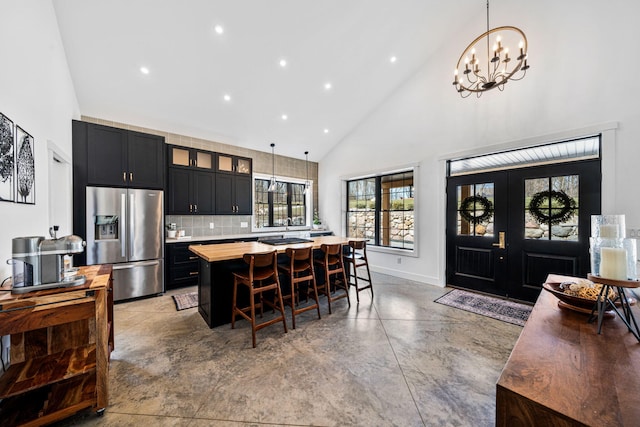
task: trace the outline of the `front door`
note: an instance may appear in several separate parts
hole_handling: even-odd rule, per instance
[[[527,301],[535,301],[548,274],[552,273],[583,277],[589,272],[589,250],[590,216],[600,213],[600,161],[598,159],[450,177],[447,186],[447,284]]]

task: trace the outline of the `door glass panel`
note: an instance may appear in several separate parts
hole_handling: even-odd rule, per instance
[[[524,235],[525,239],[578,241],[579,186],[579,175],[566,175],[525,180],[525,226]]]
[[[218,170],[231,172],[233,171],[232,158],[233,157],[218,155]]]
[[[245,174],[249,174],[251,170],[251,165],[249,160],[245,159],[238,159],[237,164],[237,172],[240,173]]]
[[[172,164],[182,166],[189,166],[189,150],[187,149],[175,148],[175,146],[172,150]]]
[[[482,183],[480,184],[468,184],[457,187],[457,234],[460,235],[486,237],[493,237],[494,233],[494,183]]]
[[[196,154],[196,163],[197,167],[207,169],[212,169],[212,156],[210,153],[198,152]]]

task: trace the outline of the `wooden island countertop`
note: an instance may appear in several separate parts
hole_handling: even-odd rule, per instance
[[[254,253],[267,252],[275,250],[279,253],[284,253],[288,247],[296,248],[311,245],[315,249],[320,249],[322,244],[346,244],[351,240],[367,240],[365,239],[359,239],[336,236],[320,236],[307,239],[313,241],[308,243],[285,244],[281,245],[274,245],[258,242],[245,242],[199,245],[190,245],[189,250],[208,262],[226,261],[237,259],[241,259],[244,254],[249,253]]]
[[[233,272],[246,267],[242,259],[244,254],[276,251],[280,254],[285,253],[287,248],[312,247],[316,251],[320,249],[322,244],[341,244],[345,245],[351,240],[367,240],[333,236],[320,236],[307,239],[311,242],[289,244],[273,245],[255,241],[247,242],[226,243],[199,245],[190,245],[188,249],[199,257],[198,306],[199,312],[209,327],[224,325],[231,321],[231,312],[233,281]]]
[[[640,343],[617,316],[604,319],[601,335],[597,333],[597,322],[587,323],[589,315],[558,307],[558,298],[543,289],[497,383],[496,408],[496,426],[639,426],[640,419]],[[632,308],[638,319],[639,313],[637,305]]]

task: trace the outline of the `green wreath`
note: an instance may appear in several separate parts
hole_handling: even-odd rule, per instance
[[[552,225],[556,225],[567,221],[573,215],[576,208],[576,204],[575,200],[563,191],[542,191],[535,194],[531,199],[529,206],[529,211],[538,223],[548,223]],[[552,207],[555,200],[560,207]]]
[[[460,214],[462,218],[471,223],[477,224],[489,221],[493,215],[493,204],[488,198],[478,195],[466,197],[461,203],[460,208]],[[482,213],[478,215],[475,213],[480,210]],[[479,205],[479,209],[475,208]]]

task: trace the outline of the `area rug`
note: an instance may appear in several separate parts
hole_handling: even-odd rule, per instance
[[[533,307],[528,305],[485,295],[457,289],[455,289],[438,298],[434,302],[468,311],[474,313],[521,326],[523,327]]]
[[[183,294],[173,295],[173,298],[176,305],[176,308],[178,311],[195,307],[197,307],[198,303],[198,295],[196,291]]]

